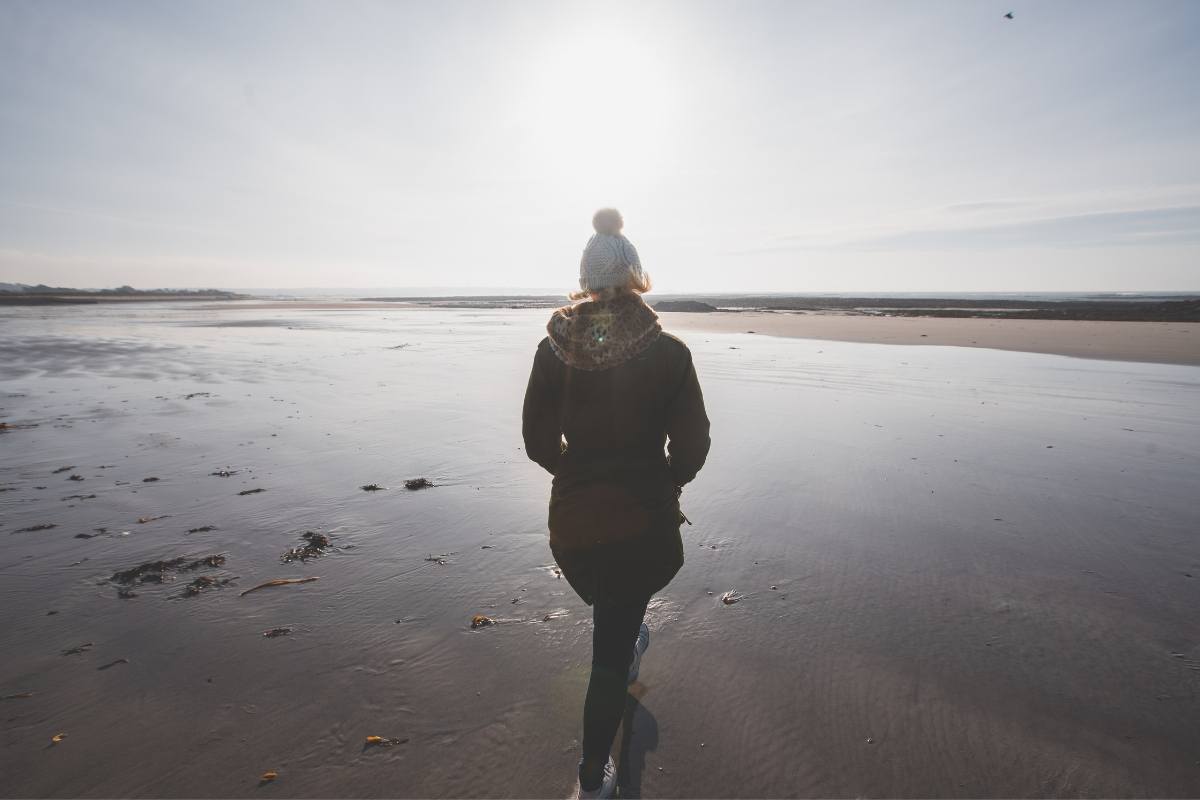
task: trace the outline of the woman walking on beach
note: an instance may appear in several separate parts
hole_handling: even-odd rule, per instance
[[[627,686],[635,680],[650,637],[643,620],[650,598],[668,584],[683,564],[678,496],[703,465],[709,449],[709,422],[689,350],[682,341],[662,331],[656,314],[640,298],[651,286],[631,242],[621,234],[623,219],[615,209],[602,209],[592,218],[596,234],[589,240],[581,261],[579,303],[555,310],[536,352],[524,402],[523,433],[527,455],[554,476],[549,511],[550,547],[564,576],[594,614],[592,670],[584,706],[582,756],[578,768],[577,797],[612,797],[617,773],[610,752],[624,709]]]

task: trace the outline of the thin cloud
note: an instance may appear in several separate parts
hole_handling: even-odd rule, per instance
[[[960,203],[947,206],[943,209],[950,213],[972,213],[994,211],[1002,211],[1030,207],[1032,203],[1025,201],[984,201],[982,202]]]
[[[873,232],[836,240],[815,241],[802,234],[783,237],[768,245],[731,251],[726,255],[754,255],[794,251],[985,250],[1024,248],[1084,248],[1114,246],[1139,246],[1192,245],[1200,244],[1200,204],[1052,216],[966,227],[945,226],[917,227],[880,233]]]
[[[1189,245],[1200,244],[1200,205],[1095,213],[1050,217],[1027,221],[966,228],[945,228],[908,231],[845,243],[841,247],[849,249],[909,249],[913,250],[1026,248],[1031,247],[1076,248],[1154,244]]]
[[[161,230],[204,234],[208,236],[212,231],[191,226],[140,219],[73,208],[48,206],[24,202],[0,199],[0,204],[14,208],[41,214],[82,218],[127,226]]]

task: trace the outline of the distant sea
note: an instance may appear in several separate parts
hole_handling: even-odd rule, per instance
[[[1193,292],[966,292],[940,291],[901,292],[869,291],[841,292],[721,291],[653,292],[656,299],[717,297],[730,298],[742,297],[815,298],[932,298],[958,300],[1085,301],[1137,301],[1178,300],[1200,297],[1200,290]],[[369,297],[410,298],[453,297],[497,297],[566,296],[570,287],[376,287],[372,288],[236,288],[229,291],[275,299],[316,299],[343,300]]]

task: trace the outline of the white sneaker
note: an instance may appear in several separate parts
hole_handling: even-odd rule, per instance
[[[584,790],[577,778],[575,792],[569,800],[588,800],[604,798],[614,798],[617,777],[615,763],[610,755],[604,769],[602,781],[598,788],[590,791]]]
[[[648,648],[650,641],[650,633],[647,625],[643,623],[640,628],[638,636],[634,646],[634,655],[629,672],[628,679],[628,684],[634,683],[637,679],[639,674],[641,658]]]

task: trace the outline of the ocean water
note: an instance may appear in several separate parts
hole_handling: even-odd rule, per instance
[[[553,570],[544,525],[550,478],[525,458],[520,439],[521,399],[545,311],[297,307],[231,303],[0,309],[0,572],[1,793],[5,796],[244,796],[260,790],[297,796],[564,796],[571,788],[591,646],[589,612]],[[618,745],[624,796],[1200,795],[1200,505],[1200,369],[960,348],[887,346],[693,332],[689,337],[714,427],[710,463],[684,494],[686,567],[650,609],[653,637]],[[216,555],[225,564],[131,587],[137,597],[120,598],[113,574],[149,561]],[[307,530],[328,534],[333,551],[309,562],[280,561]],[[183,588],[199,574],[231,582],[187,597]],[[307,577],[319,580],[239,594],[267,580]],[[367,735],[408,740],[390,747],[363,747]],[[408,492],[402,482],[419,476],[436,486]],[[265,771],[277,771],[275,786],[257,788]],[[499,623],[472,631],[475,613]],[[745,598],[731,606],[719,600],[730,589]]]
[[[830,292],[726,291],[715,290],[703,292],[665,293],[669,297],[732,297],[743,296],[885,298],[930,298],[976,300],[1029,300],[1033,301],[1122,300],[1138,301],[1195,299],[1200,293],[1194,292],[966,292],[878,292],[874,291]],[[288,287],[240,288],[229,290],[260,297],[317,300],[341,300],[368,297],[428,297],[478,296],[507,297],[565,295],[575,287],[566,285],[551,287],[464,287],[460,286],[304,288]]]

